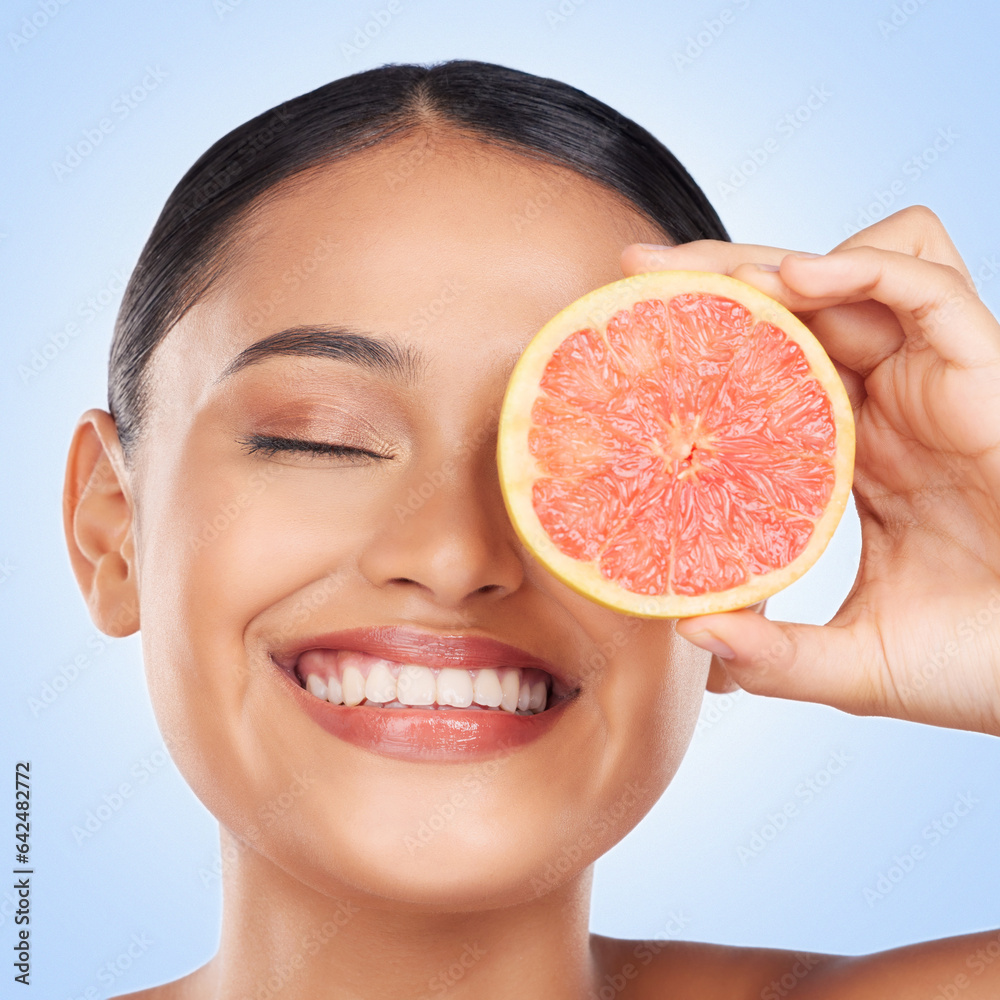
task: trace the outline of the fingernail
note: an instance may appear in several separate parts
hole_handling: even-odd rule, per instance
[[[777,265],[759,263],[754,265],[756,269],[767,272],[778,272],[781,268]]]
[[[684,636],[687,640],[724,660],[729,660],[735,658],[735,652],[724,642],[709,632],[705,631],[700,631]]]
[[[803,259],[812,259],[825,256],[826,255],[808,252],[796,252],[788,255],[794,258]]]
[[[659,245],[653,244],[639,243],[633,245],[641,250],[653,252],[662,251],[675,248],[672,245]]]

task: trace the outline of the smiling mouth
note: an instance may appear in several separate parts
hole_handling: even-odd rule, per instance
[[[504,754],[542,738],[560,721],[580,693],[580,681],[569,672],[524,650],[483,635],[438,633],[406,625],[379,625],[303,636],[270,650],[269,656],[292,699],[316,724],[334,737],[380,755],[412,761],[458,762],[477,756]]]
[[[314,648],[305,650],[298,656],[293,672],[300,685],[318,700],[337,705],[386,709],[421,709],[434,712],[450,712],[456,710],[495,712],[529,716],[543,713],[552,703],[553,677],[538,667],[503,666],[474,668],[440,667],[411,662],[401,662],[351,649]]]

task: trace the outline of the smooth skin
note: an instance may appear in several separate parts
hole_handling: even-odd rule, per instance
[[[591,865],[639,821],[670,782],[692,737],[703,690],[730,686],[997,733],[997,668],[987,646],[965,655],[920,698],[892,701],[875,679],[915,677],[921,646],[889,643],[884,675],[865,652],[863,631],[855,626],[858,678],[832,669],[845,647],[836,626],[813,632],[766,622],[754,609],[685,623],[633,619],[589,603],[543,571],[520,545],[504,511],[494,462],[497,410],[512,366],[535,330],[574,298],[625,273],[667,266],[731,272],[781,299],[807,319],[838,360],[854,370],[887,361],[906,407],[868,420],[861,376],[844,373],[859,410],[859,500],[893,512],[899,550],[886,548],[876,573],[867,517],[865,565],[872,570],[850,599],[903,632],[905,614],[944,633],[959,604],[895,609],[875,592],[903,592],[949,567],[969,607],[986,601],[993,582],[984,560],[997,551],[997,516],[984,472],[940,500],[955,507],[979,562],[944,553],[937,535],[904,522],[908,496],[925,479],[936,442],[984,456],[984,431],[1000,432],[996,405],[972,392],[989,381],[984,367],[951,369],[948,401],[903,392],[903,375],[919,384],[929,288],[963,291],[937,338],[1000,370],[1000,330],[960,277],[959,260],[930,212],[904,212],[855,238],[883,249],[838,250],[820,265],[788,260],[780,249],[709,243],[653,252],[631,244],[663,243],[663,235],[616,196],[577,174],[499,152],[437,126],[429,134],[383,145],[285,186],[260,206],[222,277],[169,334],[152,358],[151,408],[137,452],[126,464],[111,417],[99,409],[83,414],[72,443],[66,476],[66,529],[73,566],[96,624],[111,636],[141,631],[151,700],[167,746],[191,788],[220,821],[224,880],[222,938],[217,956],[192,975],[132,996],[162,1000],[238,1000],[279,976],[281,1000],[440,996],[441,972],[461,965],[446,989],[451,998],[579,1000],[625,974],[623,997],[754,998],[802,960],[789,952],[680,943],[616,941],[588,933]],[[338,740],[316,726],[282,691],[268,652],[291,637],[379,624],[409,624],[432,634],[488,635],[551,660],[579,685],[579,694],[550,734],[490,762],[430,763],[386,759]],[[966,956],[997,938],[993,931],[865,958],[816,957],[799,981],[795,997],[916,997],[963,969]],[[326,357],[275,356],[224,376],[239,351],[284,327],[344,325],[400,348],[411,363],[397,371],[377,370]],[[335,456],[250,454],[243,443],[254,432],[320,441],[358,450]],[[1000,963],[962,992],[965,998],[997,994]],[[419,143],[426,153],[403,186],[388,183]],[[448,816],[432,838],[414,848],[413,836],[435,813]],[[888,445],[921,432],[928,455]],[[411,490],[434,483],[427,501],[405,514]],[[772,653],[778,634],[792,638],[791,652]],[[879,338],[858,322],[876,316]],[[547,191],[544,211],[524,214]]]

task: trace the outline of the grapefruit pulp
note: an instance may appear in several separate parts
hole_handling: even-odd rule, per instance
[[[520,357],[506,390],[499,421],[498,464],[505,503],[518,535],[536,558],[567,585],[602,605],[633,614],[655,617],[684,617],[745,607],[782,589],[806,571],[821,554],[841,517],[850,491],[854,456],[854,426],[850,402],[833,364],[808,328],[786,308],[751,286],[722,274],[688,271],[643,273],[600,288],[573,302],[543,327]]]

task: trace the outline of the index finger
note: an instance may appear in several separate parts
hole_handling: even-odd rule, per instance
[[[647,244],[633,244],[625,248],[621,257],[622,272],[626,277],[654,270],[696,270],[732,275],[733,271],[746,263],[760,263],[778,265],[783,257],[793,251],[757,244],[740,244],[714,240],[702,240],[671,246],[655,246]]]
[[[620,259],[624,276],[655,270],[703,270],[730,275],[741,265],[751,263],[777,265],[786,254],[799,251],[754,244],[736,243],[714,240],[702,240],[670,246],[655,246],[647,244],[633,244],[625,248]],[[971,286],[972,278],[962,258],[937,215],[926,206],[914,205],[903,209],[856,233],[832,249],[837,250],[866,246],[889,250],[952,267],[965,277]]]

